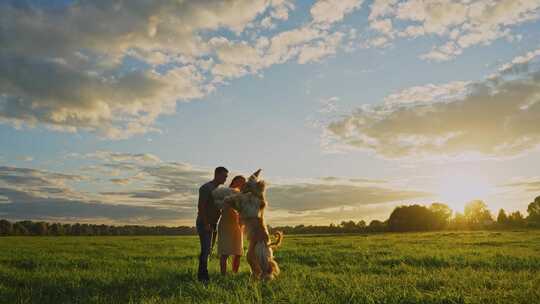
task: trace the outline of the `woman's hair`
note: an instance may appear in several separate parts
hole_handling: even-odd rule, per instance
[[[246,178],[245,177],[241,175],[238,175],[234,177],[231,182],[229,186],[230,187],[234,184],[241,180],[245,183],[246,182]]]

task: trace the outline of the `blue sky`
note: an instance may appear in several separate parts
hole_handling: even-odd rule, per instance
[[[247,1],[235,0],[226,5],[218,1],[159,1],[149,4],[142,1],[5,1],[1,3],[2,30],[0,97],[0,218],[150,224],[193,224],[197,186],[207,180],[214,166],[225,165],[235,173],[247,174],[261,167],[269,184],[269,221],[274,224],[327,223],[343,220],[384,219],[395,205],[443,201],[459,212],[467,201],[483,198],[492,209],[524,210],[540,191],[540,178],[537,174],[540,137],[539,63],[540,53],[540,1],[496,1],[357,1]]]

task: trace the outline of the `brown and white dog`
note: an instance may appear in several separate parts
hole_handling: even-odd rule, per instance
[[[264,181],[259,179],[260,169],[252,174],[249,178],[241,193],[229,196],[224,201],[240,213],[241,222],[245,225],[249,243],[247,258],[253,276],[258,279],[267,280],[271,280],[279,274],[280,270],[273,256],[273,250],[280,246],[283,238],[283,232],[278,232],[275,234],[276,240],[271,243],[269,234],[264,221],[264,208],[268,205],[265,196],[266,185]]]

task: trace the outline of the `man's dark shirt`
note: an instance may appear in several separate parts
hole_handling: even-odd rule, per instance
[[[221,210],[215,206],[213,197],[211,192],[218,186],[212,181],[206,183],[199,188],[199,199],[198,203],[200,207],[202,203],[205,204],[205,208],[206,217],[208,220],[208,224],[215,225],[218,221],[221,214]],[[200,215],[198,210],[198,217],[202,216]]]

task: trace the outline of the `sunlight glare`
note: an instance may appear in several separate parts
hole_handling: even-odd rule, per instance
[[[453,210],[456,212],[463,212],[465,204],[473,200],[477,199],[486,201],[493,192],[493,186],[489,183],[485,177],[473,175],[463,174],[454,174],[440,177],[437,192],[441,201],[449,206]]]

